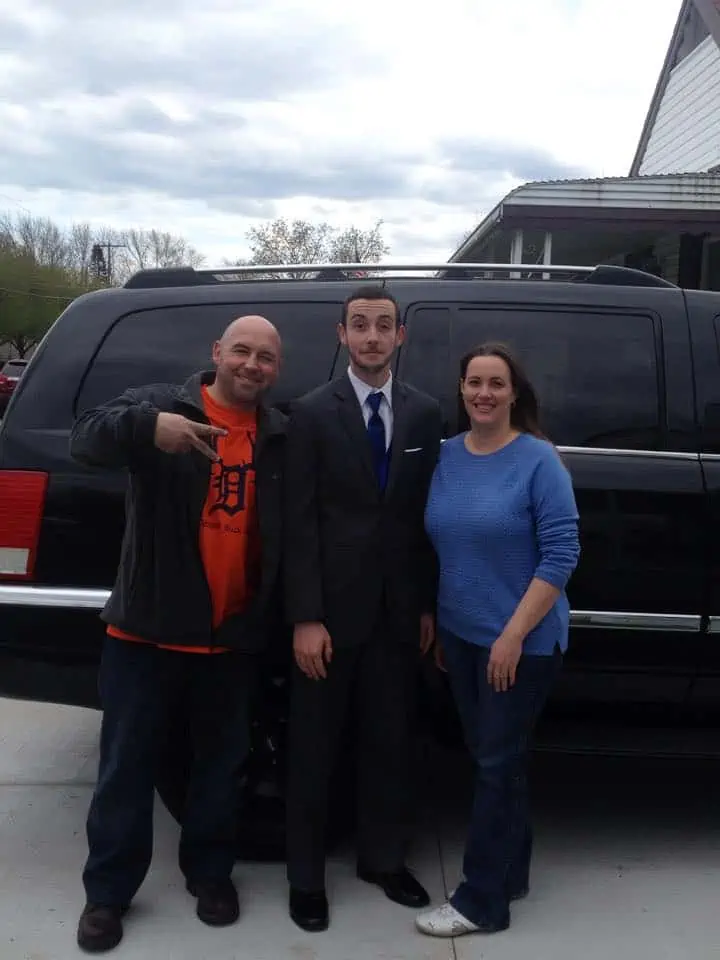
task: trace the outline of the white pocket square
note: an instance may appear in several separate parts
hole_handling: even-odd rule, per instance
[[[421,447],[417,447],[413,448],[408,448],[404,450],[404,453],[412,453],[421,452],[423,448]]]

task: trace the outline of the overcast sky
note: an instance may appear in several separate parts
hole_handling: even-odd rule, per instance
[[[123,0],[113,5],[90,0],[0,0],[0,210],[47,215],[64,224],[74,220],[162,229],[182,234],[213,262],[243,253],[247,228],[259,220],[280,216],[326,219],[339,226],[386,221],[385,234],[395,259],[446,260],[461,238],[513,187],[527,180],[627,174],[680,5],[680,0],[449,0],[424,5],[416,0],[373,0],[344,4],[329,0]]]

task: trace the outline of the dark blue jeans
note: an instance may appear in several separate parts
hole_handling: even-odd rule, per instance
[[[172,732],[172,719],[180,710],[189,727],[193,757],[180,845],[180,866],[189,882],[229,878],[235,861],[241,770],[249,749],[249,710],[256,669],[254,657],[231,653],[209,655],[161,650],[151,645],[105,637],[98,684],[103,708],[98,777],[87,821],[89,855],[82,875],[88,902],[106,905],[129,905],[148,872],[152,857],[154,794],[158,762]]]
[[[485,678],[490,651],[441,630],[439,637],[452,690],[459,712],[467,745],[475,762],[476,778],[471,820],[465,846],[463,866],[464,879],[451,898],[452,905],[471,922],[504,925],[509,921],[509,899],[528,888],[532,845],[532,837],[526,769],[530,737],[562,661],[559,646],[552,656],[522,656],[517,671],[515,685],[505,692],[496,692]]]

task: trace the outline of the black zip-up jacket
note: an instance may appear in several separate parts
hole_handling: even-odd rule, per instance
[[[74,425],[69,446],[72,457],[86,466],[129,470],[129,485],[126,500],[126,524],[116,581],[101,617],[107,623],[152,642],[192,646],[226,647],[248,653],[260,652],[273,628],[280,624],[279,593],[282,540],[282,476],[287,418],[276,409],[260,406],[255,454],[257,512],[262,560],[259,588],[245,612],[232,616],[213,630],[211,596],[199,549],[199,527],[210,479],[211,461],[197,450],[181,454],[167,454],[153,444],[158,412],[176,413],[199,422],[209,423],[202,404],[201,387],[214,381],[214,371],[197,373],[182,386],[159,384],[128,390],[121,396],[83,414]]]

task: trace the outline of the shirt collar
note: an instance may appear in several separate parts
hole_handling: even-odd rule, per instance
[[[385,384],[380,388],[370,386],[355,375],[351,368],[348,368],[348,376],[357,396],[361,406],[365,404],[369,395],[374,392],[381,392],[390,407],[392,407],[392,388],[393,380],[391,371]]]

